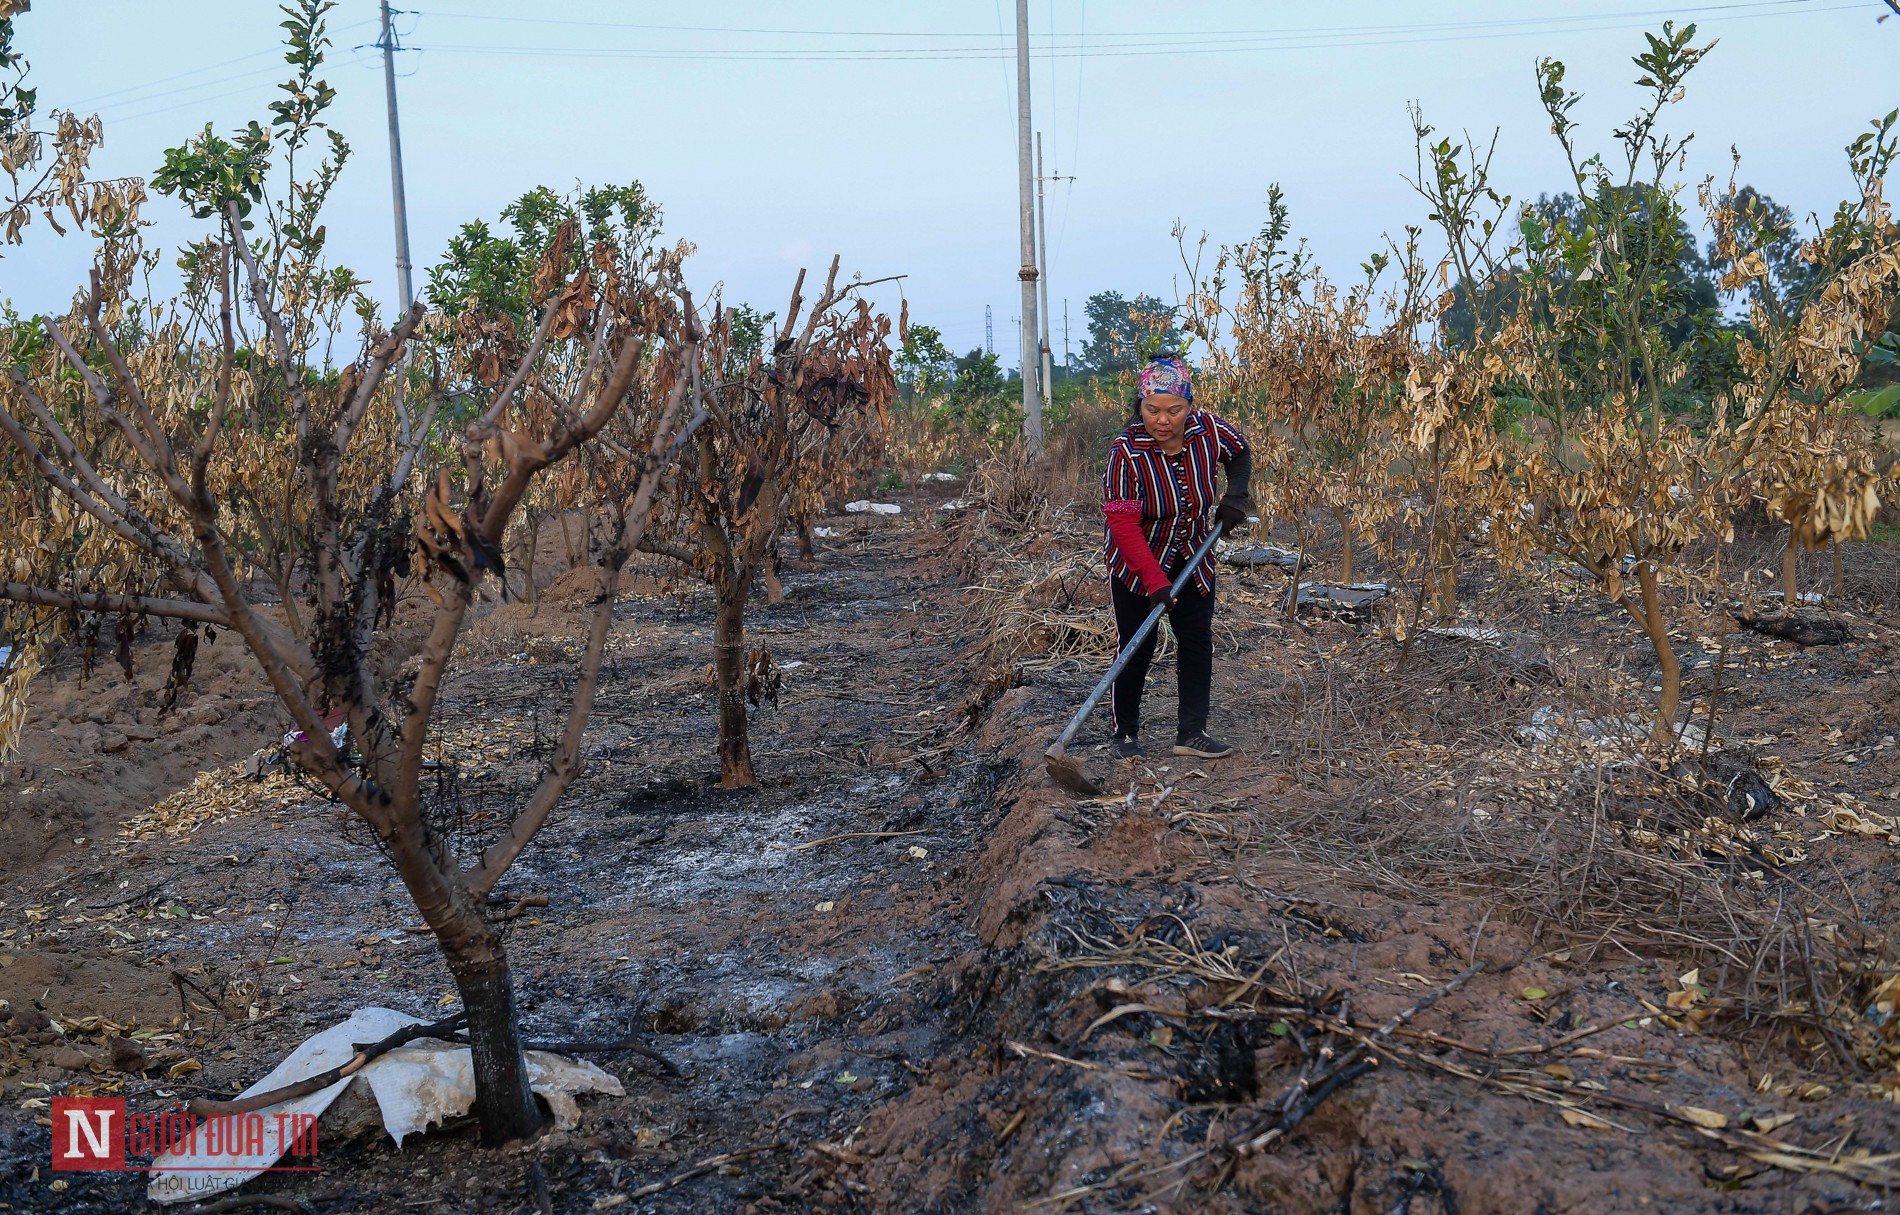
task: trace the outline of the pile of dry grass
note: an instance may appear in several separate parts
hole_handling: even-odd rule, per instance
[[[991,664],[1038,669],[1076,658],[1108,659],[1116,649],[1116,631],[1109,600],[1105,570],[1099,550],[1065,551],[1042,559],[1001,555],[991,560],[984,580],[974,585],[972,609],[978,618]]]

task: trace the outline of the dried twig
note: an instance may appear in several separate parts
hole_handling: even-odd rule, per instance
[[[636,1200],[666,1191],[693,1179],[714,1171],[727,1164],[763,1153],[784,1148],[790,1145],[783,1141],[773,1143],[709,1157],[697,1163],[690,1168],[663,1181],[652,1183],[627,1192],[628,1200]]]
[[[786,851],[800,851],[843,840],[861,838],[882,839],[927,834],[926,830],[909,830],[903,831],[868,832],[850,832],[835,834],[788,847]]]
[[[467,1012],[459,1012],[433,1024],[416,1024],[397,1030],[375,1044],[358,1044],[355,1052],[349,1061],[311,1077],[273,1090],[227,1101],[198,1098],[189,1103],[188,1110],[200,1118],[220,1117],[252,1112],[319,1091],[358,1072],[370,1062],[394,1049],[418,1038],[435,1037],[454,1031],[467,1022]]]
[[[1054,1053],[1038,1050],[1016,1041],[1011,1041],[1006,1044],[1007,1049],[1020,1057],[1033,1057],[1077,1067],[1084,1070],[1118,1074],[1137,1079],[1152,1080],[1160,1078],[1149,1072],[1091,1063]]]

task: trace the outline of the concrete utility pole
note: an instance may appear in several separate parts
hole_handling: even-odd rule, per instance
[[[1069,323],[1066,298],[1065,297],[1063,313],[1064,335],[1064,366],[1065,376],[1072,376],[1070,353],[1070,340]]]
[[[1035,366],[1035,351],[1040,333],[1037,321],[1037,290],[1036,241],[1031,156],[1031,131],[1028,0],[1016,0],[1017,30],[1019,183],[1022,311],[1020,337],[1026,448],[1032,459],[1040,454],[1042,443],[1042,401]]]
[[[378,45],[383,52],[388,118],[395,234],[396,265],[399,291],[405,313],[412,307],[415,299],[406,217],[406,206],[393,55],[396,48],[391,28],[391,11],[387,0],[381,0],[381,39]]]
[[[986,303],[985,310],[985,333],[983,350],[986,355],[994,355],[994,349],[992,307]]]
[[[1053,319],[1048,300],[1049,258],[1046,224],[1046,194],[1044,183],[1052,181],[1074,181],[1073,177],[1043,175],[1041,136],[1038,130],[1036,137],[1037,218],[1038,226],[1040,310],[1041,323],[1040,344],[1042,387],[1045,399],[1053,399],[1052,343],[1051,338]],[[1066,305],[1065,301],[1065,333],[1066,329]]]

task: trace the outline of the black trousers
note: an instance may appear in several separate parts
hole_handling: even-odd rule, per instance
[[[1212,623],[1216,595],[1198,591],[1191,583],[1185,587],[1167,616],[1177,642],[1178,692],[1179,699],[1177,741],[1183,741],[1205,731],[1209,715],[1212,662]],[[1131,736],[1138,735],[1144,686],[1156,643],[1156,635],[1151,632],[1117,677],[1111,690],[1111,715],[1115,734]],[[1117,627],[1118,654],[1152,609],[1148,597],[1111,578],[1111,592]]]

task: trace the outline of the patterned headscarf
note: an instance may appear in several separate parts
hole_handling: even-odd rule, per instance
[[[1157,394],[1166,394],[1178,396],[1191,403],[1193,399],[1191,372],[1185,360],[1173,355],[1154,356],[1139,374],[1139,396],[1144,399]]]

